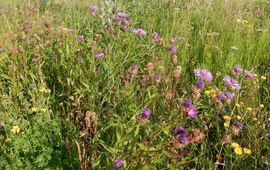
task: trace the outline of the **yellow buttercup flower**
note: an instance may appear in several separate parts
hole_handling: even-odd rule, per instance
[[[260,108],[264,108],[264,105],[262,104],[260,104]]]
[[[253,121],[257,121],[258,120],[255,116],[253,119]]]
[[[37,112],[39,110],[35,107],[34,107],[32,108],[31,109],[32,112]]]
[[[246,154],[250,155],[251,154],[251,150],[247,148],[243,148],[243,152]]]
[[[261,76],[262,81],[263,80],[266,80],[268,78],[265,76]]]
[[[212,92],[209,91],[205,91],[205,94],[208,95]]]
[[[12,132],[16,134],[16,133],[20,133],[20,129],[19,126],[13,126],[13,128],[11,130]]]
[[[241,146],[237,143],[232,143],[231,146],[232,148],[236,148]]]
[[[241,120],[242,117],[239,115],[238,114],[236,118],[239,120]]]
[[[226,115],[222,117],[224,118],[223,119],[227,121],[231,120],[231,117],[230,117]]]
[[[225,122],[224,125],[225,128],[228,128],[230,124],[229,122]]]
[[[238,155],[242,155],[243,154],[243,150],[242,147],[236,147],[235,149],[234,147],[234,152]]]
[[[235,106],[238,108],[242,107],[239,105],[241,104],[236,103]]]
[[[238,24],[241,23],[241,19],[236,19],[236,21]]]
[[[254,110],[252,108],[248,107],[246,109],[247,112],[252,112]]]

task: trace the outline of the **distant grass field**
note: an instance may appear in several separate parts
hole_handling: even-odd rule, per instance
[[[0,169],[164,169],[270,169],[270,163],[270,125],[270,80],[270,2],[266,0],[144,0],[98,0],[94,1],[50,0],[31,1],[21,0],[0,0]]]

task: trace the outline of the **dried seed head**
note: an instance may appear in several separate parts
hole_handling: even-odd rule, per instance
[[[171,61],[173,64],[177,64],[178,60],[178,57],[176,55],[172,55],[171,60]]]
[[[161,73],[165,71],[165,67],[163,66],[159,66],[158,68]]]
[[[152,64],[151,62],[147,64],[147,69],[150,73],[152,71],[154,67],[153,66],[153,62]]]

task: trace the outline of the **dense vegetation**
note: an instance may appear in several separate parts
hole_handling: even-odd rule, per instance
[[[270,125],[269,70],[270,62],[270,3],[266,0],[201,0],[115,0],[83,1],[42,0],[38,1],[0,0],[0,159],[0,169],[121,169],[270,169]]]

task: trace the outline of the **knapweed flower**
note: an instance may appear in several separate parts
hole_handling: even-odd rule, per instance
[[[104,53],[98,53],[95,55],[97,59],[100,59],[104,57]]]
[[[243,124],[240,122],[236,122],[234,125],[236,128],[241,129],[243,128]]]
[[[249,71],[248,70],[244,70],[245,75],[247,78],[254,79],[255,75],[253,74]]]
[[[120,12],[116,15],[123,18],[128,18],[129,16],[129,14],[124,12]]]
[[[225,95],[227,101],[231,101],[235,96],[235,93],[230,92],[226,92]]]
[[[148,108],[144,108],[141,113],[141,117],[145,119],[148,119],[150,116],[152,111]]]
[[[155,74],[154,77],[155,80],[158,84],[161,80],[161,75],[159,74]]]
[[[145,30],[139,28],[138,29],[134,29],[133,28],[132,33],[139,36],[146,36],[146,34],[147,34]]]
[[[251,154],[251,150],[247,148],[243,148],[243,152],[248,155],[250,155]]]
[[[96,15],[97,10],[98,10],[97,6],[91,6],[90,8],[89,6],[89,11],[90,11],[92,15]]]
[[[179,143],[183,144],[184,145],[188,145],[189,144],[189,140],[188,136],[183,135],[185,136],[180,136],[179,139]]]
[[[117,168],[121,168],[123,165],[123,160],[119,159],[116,159],[114,162],[114,167]]]
[[[199,89],[203,88],[204,84],[204,82],[200,80],[199,80],[196,85],[196,88]]]
[[[11,131],[16,134],[20,133],[20,129],[19,126],[13,126],[13,129],[12,127]]]
[[[178,135],[183,135],[187,134],[187,133],[186,129],[182,127],[178,127],[176,130],[175,134]]]
[[[134,75],[136,75],[138,72],[138,65],[134,64],[133,63],[129,70],[129,74]]]
[[[123,23],[124,30],[125,28],[126,30],[129,26],[129,21],[126,19],[124,19],[122,23]]]
[[[79,35],[75,38],[79,41],[83,41],[84,40],[84,36],[83,35]]]
[[[201,80],[204,81],[208,82],[206,81],[211,81],[212,80],[212,76],[211,72],[207,71],[209,70],[201,69],[195,69],[194,72],[195,76]]]
[[[169,47],[169,51],[173,53],[176,53],[178,47],[176,45],[172,45]]]
[[[224,80],[227,85],[237,90],[240,90],[241,88],[241,87],[236,80],[227,75],[228,76],[225,76],[223,80]]]
[[[185,99],[183,103],[183,109],[184,111],[189,117],[194,119],[197,118],[198,114],[197,108],[192,104],[191,100],[187,99]]]
[[[233,73],[236,75],[240,75],[242,73],[243,69],[239,66],[235,66],[234,70],[233,68]]]

